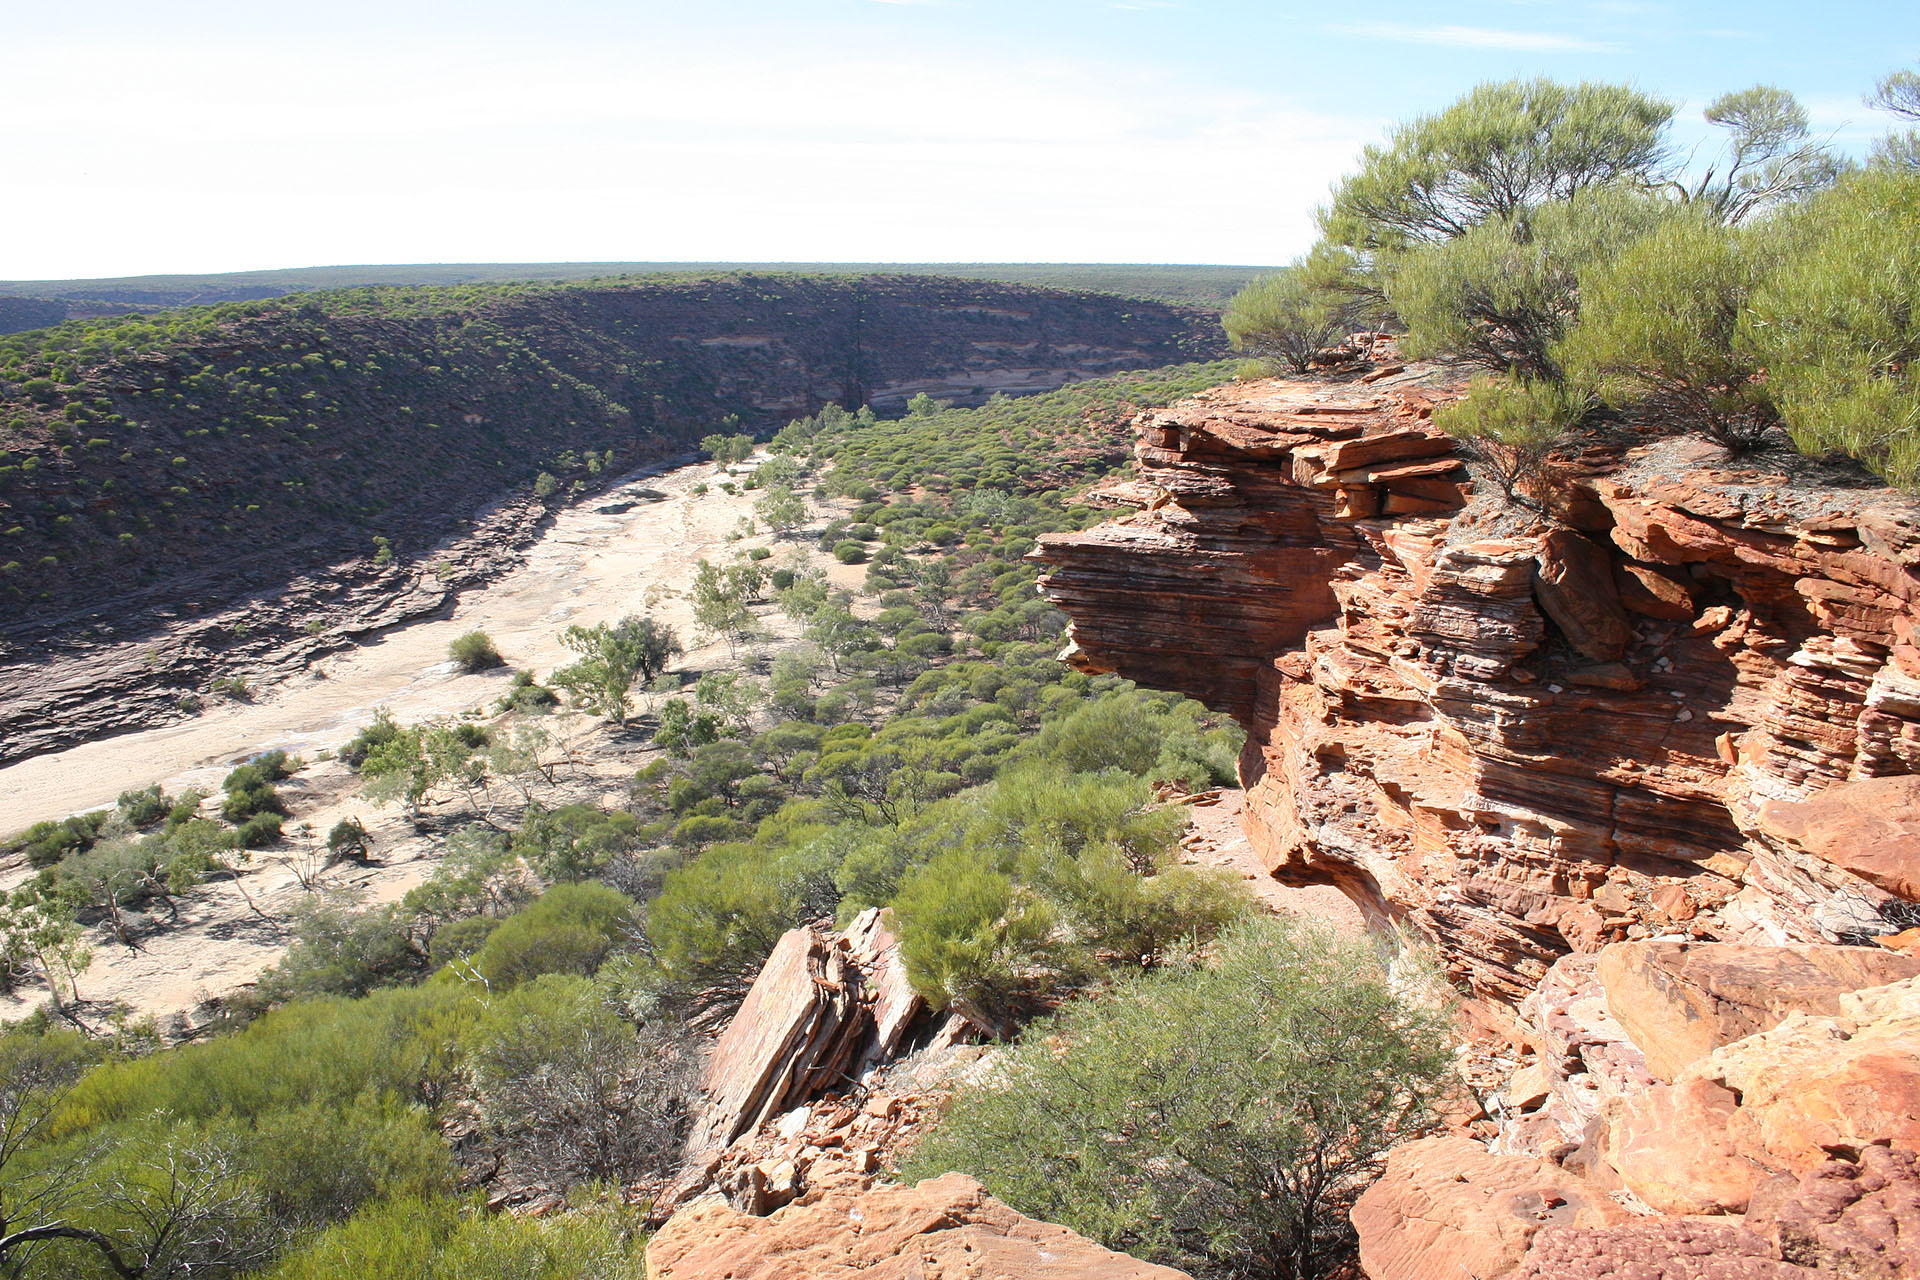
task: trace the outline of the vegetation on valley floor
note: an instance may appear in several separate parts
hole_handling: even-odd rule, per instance
[[[1054,657],[1063,618],[1036,595],[1023,555],[1042,531],[1077,527],[1095,517],[1071,500],[1081,486],[1125,464],[1132,406],[1161,404],[1220,380],[1226,367],[1200,365],[970,409],[920,402],[905,420],[825,411],[782,431],[755,475],[740,479],[806,508],[828,497],[854,504],[822,528],[782,539],[790,549],[709,564],[691,585],[702,639],[729,637],[740,647],[739,665],[687,678],[658,668],[679,640],[645,617],[582,632],[577,665],[608,662],[632,674],[622,688],[589,672],[518,675],[491,714],[445,724],[401,725],[383,717],[340,752],[376,792],[456,819],[425,882],[390,907],[364,908],[316,897],[296,922],[286,957],[252,991],[229,1001],[203,1043],[164,1049],[141,1027],[85,1038],[40,1015],[0,1039],[1,1102],[23,1110],[14,1146],[0,1150],[0,1202],[14,1226],[82,1223],[86,1233],[0,1240],[6,1265],[21,1275],[637,1275],[638,1232],[617,1188],[670,1169],[692,1104],[693,1024],[711,1029],[785,928],[892,904],[915,984],[936,1004],[1015,1036],[1026,1020],[1115,975],[1173,966],[1164,984],[1198,980],[1191,950],[1246,911],[1238,884],[1173,859],[1179,809],[1149,808],[1148,782],[1175,778],[1196,787],[1232,779],[1239,731],[1186,700],[1070,671]],[[202,798],[130,792],[114,815],[45,825],[15,842],[46,869],[16,901],[46,913],[82,949],[113,930],[102,899],[61,895],[102,849],[150,850],[141,857],[148,892],[190,893],[240,848],[247,822],[284,819],[274,782],[298,764],[264,757],[234,772],[214,819]],[[623,808],[551,799],[569,764],[547,727],[560,697],[657,749]],[[537,1222],[494,1217],[463,1197],[479,1186],[553,1188],[576,1210]],[[862,548],[865,582],[859,593],[838,590],[795,554],[798,536]],[[259,856],[369,857],[364,828],[260,848]],[[85,956],[14,964],[71,983]],[[770,614],[788,617],[802,638],[772,645],[763,634]],[[172,880],[163,850],[209,850]],[[96,1031],[116,1024],[89,1008],[78,1015]],[[615,651],[644,637],[645,660]],[[147,911],[142,928],[166,927],[164,912]]]

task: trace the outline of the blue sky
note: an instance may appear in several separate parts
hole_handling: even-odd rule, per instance
[[[1718,92],[1766,81],[1799,93],[1821,129],[1855,152],[1887,126],[1858,97],[1884,72],[1920,61],[1920,22],[1910,4],[1668,3],[1610,0],[1334,4],[1221,0],[656,0],[219,2],[99,0],[8,15],[0,56],[0,107],[16,122],[13,161],[0,181],[0,278],[42,278],[377,262],[649,260],[1283,262],[1312,242],[1311,210],[1339,174],[1394,121],[1441,108],[1479,81],[1534,75],[1630,82],[1681,103],[1680,142],[1703,139],[1699,109]]]

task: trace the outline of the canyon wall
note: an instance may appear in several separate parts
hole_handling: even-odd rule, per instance
[[[1431,410],[1458,390],[1419,367],[1366,380],[1228,386],[1139,419],[1139,476],[1103,491],[1134,514],[1041,541],[1042,591],[1073,617],[1071,662],[1195,696],[1245,725],[1246,835],[1277,880],[1337,885],[1379,932],[1429,946],[1461,993],[1476,1068],[1452,1133],[1403,1146],[1353,1215],[1373,1280],[1635,1274],[1646,1279],[1920,1275],[1920,673],[1920,505],[1849,472],[1781,451],[1735,459],[1698,438],[1622,441],[1567,460],[1527,504],[1477,484]]]
[[[1138,512],[1087,531],[1044,538],[1042,591],[1073,617],[1073,663],[1190,694],[1246,725],[1247,833],[1279,880],[1339,885],[1379,925],[1409,928],[1428,939],[1494,1019],[1529,994],[1560,955],[1665,933],[1718,941],[1810,942],[1887,932],[1890,903],[1920,895],[1901,850],[1920,821],[1920,505],[1789,455],[1729,462],[1715,445],[1679,438],[1583,459],[1568,469],[1542,513],[1473,487],[1453,441],[1430,424],[1433,402],[1450,394],[1413,372],[1373,383],[1268,383],[1222,388],[1140,420],[1140,478],[1103,491]]]
[[[543,471],[574,493],[642,464],[684,458],[731,413],[748,428],[776,426],[834,403],[897,412],[917,393],[965,403],[1224,353],[1210,314],[1160,302],[970,281],[915,277],[742,276],[702,280],[429,290],[354,290],[161,315],[0,340],[0,572],[0,704],[0,761],[165,716],[215,674],[260,673],[315,648],[308,629],[361,634],[439,604],[452,555],[493,568],[507,564],[547,512],[530,490]]]

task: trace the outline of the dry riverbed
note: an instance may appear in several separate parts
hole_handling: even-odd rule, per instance
[[[94,962],[79,982],[90,1005],[120,1001],[139,1014],[175,1015],[251,981],[286,949],[291,912],[305,899],[315,852],[335,821],[357,816],[373,833],[376,864],[334,868],[323,881],[326,894],[366,903],[393,901],[428,875],[441,849],[438,837],[418,835],[393,806],[376,806],[359,793],[358,779],[337,761],[323,760],[385,708],[402,723],[450,717],[492,704],[510,685],[510,669],[465,674],[446,658],[450,640],[473,629],[486,630],[510,665],[545,675],[573,658],[558,640],[562,630],[648,610],[694,642],[690,608],[682,593],[697,563],[756,546],[774,546],[778,565],[798,548],[842,585],[855,585],[865,573],[821,556],[812,538],[779,543],[762,534],[734,539],[759,492],[725,493],[711,464],[698,464],[632,480],[560,515],[515,570],[463,595],[451,616],[404,625],[352,650],[332,654],[299,676],[259,691],[253,701],[219,704],[190,722],[112,737],[0,768],[0,832],[110,803],[123,791],[157,782],[172,794],[194,786],[215,794],[230,768],[263,751],[280,748],[311,763],[280,788],[293,811],[282,846],[255,853],[240,881],[216,880],[182,903],[180,919],[146,935],[136,950],[97,935]],[[614,731],[587,717],[562,714],[546,726],[576,762],[545,802],[625,801],[627,779],[650,755],[639,733]],[[692,649],[674,666],[693,671],[733,665],[723,644]],[[0,997],[0,1020],[21,1015],[44,998],[44,989],[25,987],[13,998]],[[777,611],[763,609],[761,623],[781,642],[793,629]],[[0,886],[16,885],[29,871],[20,861],[0,866]],[[456,800],[442,807],[456,819],[467,810]],[[821,509],[816,525],[836,513]]]

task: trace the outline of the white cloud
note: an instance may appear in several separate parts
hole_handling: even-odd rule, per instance
[[[732,49],[691,60],[625,47],[539,59],[484,57],[453,47],[340,57],[337,50],[290,51],[270,76],[232,76],[239,50],[205,45],[168,51],[93,46],[0,60],[0,99],[58,104],[62,146],[13,184],[0,278],[37,278],[358,262],[614,260],[921,261],[1283,261],[1312,242],[1310,211],[1383,122],[1304,111],[1263,92],[1222,88],[1195,77],[1073,60],[853,55]],[[122,86],[121,97],[71,93],[72,84]]]
[[[1383,22],[1331,25],[1328,30],[1341,34],[1389,41],[1461,48],[1544,53],[1618,52],[1619,45],[1577,37],[1545,32],[1455,25],[1424,26]]]

